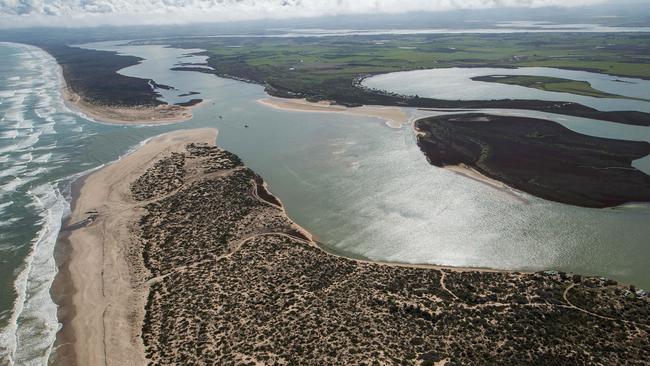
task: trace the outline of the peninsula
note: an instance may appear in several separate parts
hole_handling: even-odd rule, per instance
[[[87,177],[81,184],[65,234],[71,254],[62,265],[57,283],[71,286],[61,305],[63,328],[58,337],[57,365],[288,364],[363,364],[371,361],[383,364],[443,365],[483,363],[510,364],[559,361],[576,364],[640,362],[650,359],[650,347],[646,341],[650,331],[650,300],[632,286],[622,286],[610,280],[559,272],[524,273],[379,263],[348,259],[323,251],[310,234],[289,219],[280,201],[272,195],[262,178],[244,166],[238,157],[213,145],[216,129],[172,132],[155,138],[133,153]]]
[[[636,98],[609,93],[594,88],[589,82],[555,77],[524,75],[488,75],[484,76],[471,77],[471,80],[478,81],[521,86],[545,91],[565,93],[600,98],[631,99],[629,100],[649,101],[648,99]]]
[[[64,100],[93,120],[100,122],[112,124],[162,124],[179,122],[189,120],[192,116],[191,107],[200,103],[201,99],[193,99],[190,103],[171,105],[159,100],[160,95],[154,88],[171,88],[164,85],[157,84],[152,80],[130,77],[117,73],[120,69],[138,64],[142,59],[136,57],[120,55],[114,52],[85,49],[66,45],[50,44],[43,45],[37,44],[56,59],[62,70],[64,86],[63,91]]]

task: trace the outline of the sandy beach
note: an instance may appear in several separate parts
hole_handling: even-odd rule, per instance
[[[191,108],[201,104],[200,103],[191,107],[185,107],[174,105],[161,105],[153,107],[149,106],[135,107],[123,107],[95,105],[86,101],[80,96],[72,91],[65,85],[62,92],[65,102],[91,119],[101,123],[126,125],[147,124],[168,124],[186,121],[192,118]]]
[[[344,114],[378,118],[384,120],[389,127],[394,128],[400,128],[409,121],[409,116],[401,109],[397,107],[364,106],[351,108],[345,106],[332,104],[326,101],[318,102],[309,102],[305,99],[262,98],[257,100],[257,102],[268,107],[281,110],[300,112],[343,113]]]
[[[183,149],[190,142],[214,143],[217,135],[216,129],[199,129],[187,131],[178,131],[153,138],[136,151],[86,177],[75,198],[69,224],[62,234],[70,247],[61,249],[69,255],[60,273],[70,279],[69,288],[62,291],[67,294],[60,305],[59,313],[65,326],[59,336],[57,349],[62,351],[57,363],[63,365],[145,365],[143,342],[140,335],[147,291],[143,281],[147,274],[140,253],[134,252],[131,229],[141,213],[137,203],[132,200],[130,192],[130,183],[140,176],[147,168],[162,157]]]

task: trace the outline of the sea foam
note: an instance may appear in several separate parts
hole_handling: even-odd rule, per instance
[[[47,363],[59,325],[56,312],[57,308],[50,297],[49,290],[56,273],[56,266],[53,255],[55,245],[61,225],[61,221],[68,208],[68,204],[57,188],[49,183],[38,187],[31,191],[33,198],[33,207],[41,212],[41,228],[37,236],[32,242],[31,250],[24,263],[24,268],[18,276],[14,284],[17,295],[9,325],[0,335],[0,343],[9,347],[6,361],[12,365],[42,365]]]
[[[49,293],[56,271],[53,253],[63,217],[69,210],[69,203],[59,190],[68,188],[72,179],[50,181],[46,178],[49,171],[59,169],[66,161],[66,154],[57,150],[58,142],[52,135],[56,134],[57,115],[64,116],[67,124],[75,124],[75,119],[66,114],[59,90],[60,82],[57,65],[53,58],[38,48],[23,45],[9,44],[14,52],[12,56],[20,59],[16,64],[16,72],[21,75],[10,77],[10,88],[2,84],[0,112],[3,122],[0,143],[0,194],[3,202],[0,206],[0,213],[6,216],[11,208],[12,217],[4,217],[0,226],[0,249],[5,255],[19,253],[25,248],[29,249],[21,264],[16,263],[16,275],[14,279],[15,299],[11,311],[3,310],[0,319],[7,324],[4,329],[0,329],[0,365],[47,365],[59,325],[56,316],[57,308]],[[38,215],[36,234],[32,240],[26,243],[13,241],[13,225],[21,220],[20,211]],[[31,200],[27,207],[16,207],[13,202]],[[50,134],[45,144],[41,139]],[[0,42],[0,47],[8,46]]]

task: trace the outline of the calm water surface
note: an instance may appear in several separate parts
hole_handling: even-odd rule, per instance
[[[629,99],[607,98],[599,98],[547,91],[521,86],[470,80],[474,77],[490,75],[522,75],[554,77],[589,82],[593,88],[612,94],[650,100],[650,80],[627,78],[589,72],[537,67],[526,67],[514,69],[494,68],[446,68],[398,72],[374,76],[364,80],[363,85],[374,89],[385,90],[401,94],[450,100],[518,99],[557,101],[571,101],[602,110],[634,110],[650,112],[650,102]]]

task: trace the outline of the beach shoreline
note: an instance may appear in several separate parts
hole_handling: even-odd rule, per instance
[[[193,116],[192,109],[201,105],[204,101],[199,102],[188,106],[184,106],[164,104],[156,106],[137,106],[131,107],[109,106],[105,106],[94,104],[85,100],[82,96],[72,90],[65,77],[61,65],[57,64],[61,86],[60,90],[63,101],[68,107],[82,114],[85,118],[95,122],[114,125],[161,125],[178,123],[190,120]]]
[[[149,166],[170,153],[183,150],[188,143],[195,142],[215,143],[217,134],[216,129],[179,130],[152,138],[136,150],[114,162],[81,178],[74,184],[70,215],[67,219],[57,241],[57,261],[58,271],[51,293],[58,306],[58,318],[62,326],[57,335],[53,360],[56,365],[83,365],[100,364],[133,365],[145,364],[144,349],[140,335],[147,290],[142,284],[143,264],[135,263],[137,257],[129,250],[133,250],[131,230],[141,211],[138,204],[131,199],[129,188],[131,182],[139,177]]]
[[[442,168],[461,176],[478,182],[486,185],[499,191],[507,194],[525,203],[529,202],[522,196],[523,192],[506,184],[506,183],[500,181],[489,177],[483,174],[476,169],[469,166],[463,163],[456,165],[447,165],[442,167]]]
[[[90,120],[101,123],[117,125],[129,125],[154,124],[158,125],[171,124],[183,122],[190,120],[193,116],[191,109],[202,104],[198,103],[190,107],[186,107],[166,104],[155,106],[122,107],[114,106],[100,106],[86,101],[79,95],[71,91],[67,85],[62,88],[62,95],[64,100],[67,105],[78,111]]]
[[[66,216],[63,220],[61,228],[55,246],[54,255],[57,271],[52,283],[50,290],[50,294],[54,302],[57,306],[57,317],[60,327],[56,335],[51,361],[55,365],[76,365],[76,356],[74,348],[75,336],[70,327],[64,327],[63,324],[69,324],[76,314],[74,303],[71,301],[75,291],[69,267],[71,256],[71,244],[69,240],[69,231],[66,229],[71,225],[70,216]],[[84,183],[86,178],[96,170],[94,170],[89,173],[80,177],[72,182],[71,186],[70,213],[74,210],[76,202],[79,196],[79,192]]]
[[[384,121],[388,127],[396,129],[400,128],[409,122],[409,116],[399,107],[370,106],[350,107],[334,104],[325,101],[315,102],[310,102],[305,99],[290,99],[274,97],[257,99],[258,104],[275,109],[287,111],[300,112],[325,113],[339,113],[343,114],[378,118]]]

